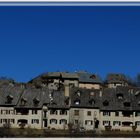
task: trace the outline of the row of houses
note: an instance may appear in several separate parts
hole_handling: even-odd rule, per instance
[[[70,73],[64,72],[49,72],[41,75],[33,79],[27,83],[17,83],[12,81],[6,80],[0,80],[0,127],[4,127],[19,128],[23,127],[27,128],[46,129],[71,129],[69,128],[76,129],[83,127],[87,130],[103,130],[108,129],[124,131],[131,131],[135,128],[136,130],[140,131],[140,88],[130,85],[125,76],[121,74],[110,74],[107,79],[106,83],[103,83],[99,77],[99,76],[85,72]]]

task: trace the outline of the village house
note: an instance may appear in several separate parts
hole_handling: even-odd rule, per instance
[[[107,76],[106,84],[107,84],[109,88],[116,88],[118,86],[128,86],[128,82],[129,82],[125,75],[124,74],[120,74],[113,73],[109,74]]]
[[[85,72],[69,73],[58,72],[54,73],[50,73],[41,75],[27,83],[19,83],[9,80],[0,80],[0,127],[21,128],[49,129],[61,129],[59,130],[69,129],[70,124],[73,129],[78,129],[82,127],[86,130],[103,130],[126,131],[132,131],[135,129],[140,132],[140,87],[135,87],[129,86],[129,84],[125,78],[125,76],[119,76],[118,74],[114,75],[120,78],[110,79],[111,75],[107,78],[107,82],[103,83],[97,76]]]
[[[80,88],[95,89],[100,89],[102,86],[102,81],[100,77],[98,75],[89,73],[85,71],[80,71],[78,72],[77,72],[79,79],[79,86]]]

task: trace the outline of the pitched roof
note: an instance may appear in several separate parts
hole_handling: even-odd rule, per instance
[[[89,89],[91,90],[87,89],[78,88],[74,87],[76,88],[71,88],[70,91],[71,107],[78,107],[82,108],[80,107],[89,108],[98,108],[99,106],[99,101],[100,103],[99,96],[99,90]],[[79,104],[78,104],[75,102],[79,101]]]
[[[128,81],[125,75],[124,74],[120,74],[113,73],[109,74],[107,76],[107,83],[123,83],[128,82]]]
[[[65,108],[64,100],[65,96],[64,98],[64,92],[62,91],[56,91],[50,90],[47,88],[45,88],[37,89],[33,87],[31,88],[27,88],[23,93],[17,105],[18,108],[22,107],[23,108],[42,108],[44,104],[48,104],[46,105],[50,108]],[[22,105],[21,103],[21,99],[24,99],[22,98],[26,99],[27,103],[26,101],[25,105]],[[34,99],[36,99],[40,102],[36,105],[35,103],[34,105]],[[53,101],[51,104],[50,93],[53,100]]]
[[[131,89],[127,87],[122,87],[120,86],[115,89],[113,88],[104,88],[102,91],[98,90],[90,89],[72,88],[70,91],[71,103],[71,107],[82,108],[98,108],[101,110],[115,111],[124,110],[126,111],[131,110],[129,111],[136,110],[140,110],[140,89],[132,88]],[[95,102],[92,106],[89,102],[92,98]],[[80,101],[79,104],[76,104],[75,101]],[[120,94],[122,97],[123,98],[119,98]],[[127,106],[127,104],[130,104],[130,106]],[[80,90],[80,94],[78,93]]]
[[[24,89],[20,88],[22,87],[16,84],[11,85],[10,83],[6,83],[8,84],[4,84],[0,86],[0,105],[15,106],[17,103],[19,99],[22,94],[22,90]],[[12,96],[13,98],[11,103],[9,103],[11,104],[7,103],[7,98],[8,96]]]
[[[45,77],[47,78],[50,77],[48,78],[59,77],[57,78],[61,77],[65,79],[65,78],[68,79],[78,79],[78,75],[76,73],[62,72],[49,72],[42,75],[42,77]]]
[[[77,73],[79,77],[79,82],[86,83],[102,83],[102,81],[99,76],[91,73],[85,72],[77,72]]]

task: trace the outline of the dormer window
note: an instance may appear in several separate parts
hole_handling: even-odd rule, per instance
[[[75,105],[79,105],[80,104],[80,100],[78,99],[77,98],[74,102]]]
[[[139,107],[140,105],[140,100],[138,103]]]
[[[52,105],[57,105],[56,102],[53,101],[51,104]]]
[[[50,93],[49,96],[50,100],[50,104],[52,104],[54,100],[53,97],[53,93]]]
[[[53,114],[57,115],[57,110],[53,109],[51,111],[50,109],[50,114],[53,115]]]
[[[95,76],[94,74],[90,76],[91,79],[95,79],[96,78],[96,74]]]
[[[81,94],[79,90],[78,89],[77,94],[80,98],[80,96]]]
[[[38,98],[34,98],[33,101],[34,105],[37,106],[38,106],[39,102],[40,102]]]
[[[13,99],[13,96],[12,95],[8,95],[7,98],[7,103],[6,101],[7,104],[11,104]]]
[[[90,96],[94,96],[94,92],[90,92]]]
[[[103,103],[104,106],[108,106],[109,104],[109,103],[106,99]]]
[[[21,97],[21,105],[23,105],[23,106],[27,103],[27,99],[23,97],[22,99]]]
[[[140,91],[136,91],[135,96],[136,96],[140,95]]]
[[[69,85],[71,89],[72,88],[74,87],[74,83],[70,83]]]
[[[65,105],[69,105],[69,98],[68,96],[65,100]]]
[[[90,105],[94,105],[95,103],[94,99],[90,99],[89,102]]]
[[[123,99],[123,94],[122,93],[118,93],[117,95],[117,99]]]
[[[124,102],[124,106],[126,107],[130,107],[131,105],[131,103],[129,102]]]

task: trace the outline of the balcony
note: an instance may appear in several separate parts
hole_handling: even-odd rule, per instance
[[[47,111],[43,111],[43,119],[47,119]]]
[[[16,111],[16,115],[29,115],[29,110],[25,109],[17,109]]]

